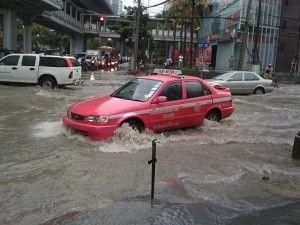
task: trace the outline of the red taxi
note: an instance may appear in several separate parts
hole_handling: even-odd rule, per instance
[[[168,74],[170,75],[154,75],[139,77],[129,81],[109,96],[94,98],[74,104],[68,108],[67,113],[63,118],[63,121],[66,126],[86,135],[95,140],[103,140],[113,136],[118,127],[125,123],[134,129],[141,131],[148,129],[156,132],[195,126],[201,124],[205,118],[212,120],[218,121],[230,116],[233,112],[232,100],[231,93],[226,90],[220,90],[213,87],[202,79],[190,76],[180,76]]]

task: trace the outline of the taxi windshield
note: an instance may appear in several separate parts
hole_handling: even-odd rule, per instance
[[[133,79],[121,87],[113,93],[112,92],[111,97],[113,97],[130,100],[144,102],[148,101],[158,89],[162,83],[162,82],[157,80],[143,79]]]

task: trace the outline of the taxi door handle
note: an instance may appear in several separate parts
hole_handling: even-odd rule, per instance
[[[16,67],[12,67],[12,70],[16,70],[18,68]]]
[[[30,70],[35,70],[35,68],[30,68]]]

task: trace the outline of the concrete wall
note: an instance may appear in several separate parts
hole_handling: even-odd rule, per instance
[[[289,71],[291,62],[293,57],[294,58],[298,55],[299,57],[300,45],[300,4],[299,0],[290,0],[287,2],[283,0],[282,11],[282,17],[279,35],[279,39],[277,55],[277,65],[276,70],[284,72]],[[294,18],[293,20],[288,18]]]
[[[232,54],[234,57],[234,42],[232,41],[230,42],[224,42],[218,43],[217,48],[216,66],[215,69],[216,72],[224,72],[229,70],[229,61]]]

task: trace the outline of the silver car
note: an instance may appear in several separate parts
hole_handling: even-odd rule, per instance
[[[218,76],[208,81],[213,85],[213,86],[218,87],[218,86],[230,88],[231,93],[234,94],[254,94],[259,95],[267,93],[273,91],[273,87],[272,82],[271,80],[265,79],[253,72],[245,71],[231,71],[224,74]]]

